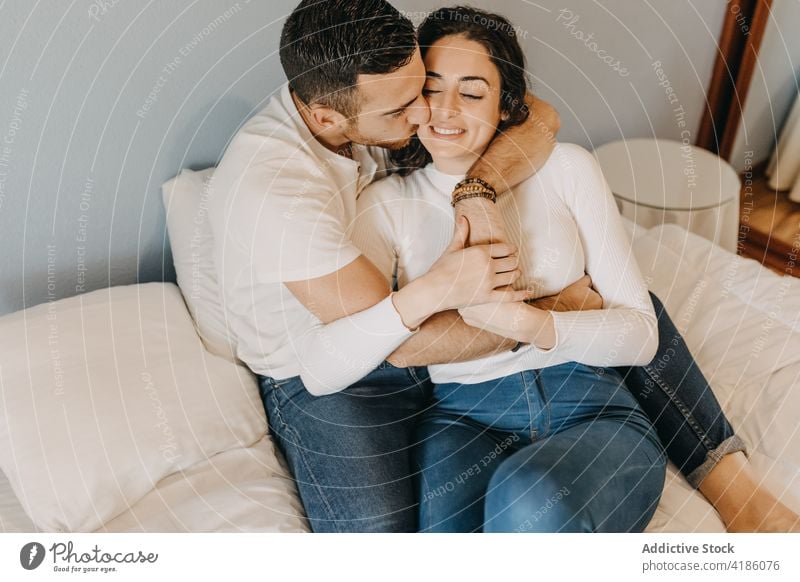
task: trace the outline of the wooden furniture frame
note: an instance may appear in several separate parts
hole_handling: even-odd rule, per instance
[[[768,22],[772,0],[730,0],[719,41],[717,55],[710,84],[707,93],[707,106],[699,127],[696,144],[717,154],[724,159],[729,160],[766,27]]]

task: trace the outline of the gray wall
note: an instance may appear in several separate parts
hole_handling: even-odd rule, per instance
[[[774,0],[770,16],[755,69],[731,156],[731,162],[739,171],[768,159],[771,155],[781,130],[800,88],[800,8],[800,0]]]
[[[693,143],[700,120],[715,57],[714,51],[727,7],[725,0],[548,0],[540,1],[506,0],[501,2],[465,2],[501,11],[517,27],[527,55],[532,85],[536,93],[556,106],[562,117],[561,140],[578,143],[590,148],[624,137],[653,137],[680,139],[683,129],[689,129]],[[412,10],[422,10],[429,2],[421,0],[394,3]],[[666,93],[672,90],[671,104]]]
[[[0,5],[0,249],[0,314],[106,286],[174,278],[160,197],[160,185],[184,167],[200,168],[215,164],[238,127],[284,82],[276,52],[281,22],[297,0],[150,0],[77,0],[73,2],[8,0]],[[507,14],[518,28],[529,58],[534,89],[562,111],[562,139],[592,147],[620,137],[655,136],[680,139],[682,120],[694,140],[714,57],[713,50],[727,5],[724,0],[563,1],[473,1]],[[418,19],[431,2],[396,0],[396,6]],[[599,58],[598,50],[617,63],[618,72]],[[661,79],[652,65],[658,60],[664,65]],[[674,103],[668,101],[667,89],[674,91]],[[683,106],[683,119],[674,111]]]

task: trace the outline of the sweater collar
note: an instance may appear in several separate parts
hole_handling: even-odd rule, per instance
[[[457,184],[465,178],[466,174],[457,175],[447,174],[442,172],[437,169],[434,163],[430,163],[421,170],[429,181],[439,190],[448,194],[449,195]]]

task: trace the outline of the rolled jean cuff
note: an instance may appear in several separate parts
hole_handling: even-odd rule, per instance
[[[724,441],[716,448],[708,452],[704,462],[687,476],[687,480],[693,488],[697,489],[702,482],[721,460],[726,455],[740,451],[744,452],[747,456],[747,450],[745,442],[737,435],[733,435]]]

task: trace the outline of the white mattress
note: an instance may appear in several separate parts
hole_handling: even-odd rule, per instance
[[[676,226],[664,226],[645,231],[629,224],[635,256],[653,291],[663,300],[711,384],[732,424],[751,449],[751,458],[765,479],[765,483],[795,510],[800,511],[800,431],[796,425],[800,414],[800,280],[776,275],[752,261],[735,256]],[[305,531],[305,524],[296,516],[300,506],[291,486],[269,487],[260,481],[261,473],[282,473],[284,467],[275,459],[269,438],[247,449],[223,453],[189,470],[163,479],[153,492],[126,512],[104,525],[103,531]],[[670,466],[662,500],[648,531],[671,532],[721,532],[725,529],[712,507]],[[0,473],[0,532],[36,531],[11,490],[5,476]],[[292,515],[276,515],[273,506],[293,507]]]
[[[760,266],[757,262],[734,255],[676,226],[669,225],[651,229],[635,239],[633,246],[637,261],[652,290],[661,298],[711,385],[733,427],[748,445],[751,460],[764,480],[764,484],[796,511],[800,511],[800,433],[797,420],[800,416],[800,279],[779,275]],[[648,531],[675,532],[697,531],[724,532],[723,525],[713,508],[670,467],[662,500]]]

